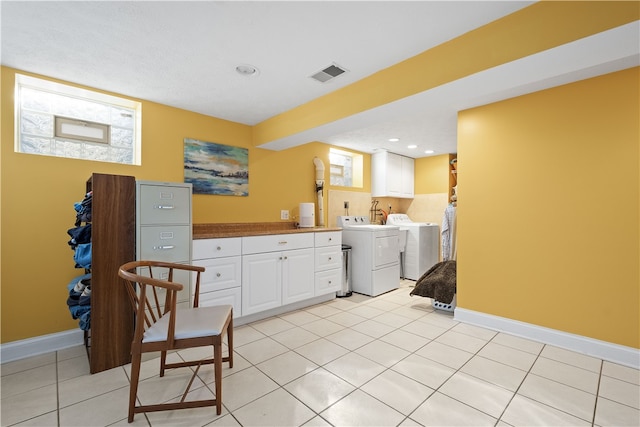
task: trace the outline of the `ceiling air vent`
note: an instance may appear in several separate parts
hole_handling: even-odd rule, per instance
[[[336,77],[348,71],[334,63],[333,64],[318,72],[311,76],[310,77],[315,80],[319,82],[324,83],[331,80]]]

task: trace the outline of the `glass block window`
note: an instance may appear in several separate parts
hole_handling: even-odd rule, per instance
[[[362,187],[363,178],[362,177],[362,169],[363,157],[362,155],[331,148],[329,156],[330,160],[330,184],[333,186],[356,187]]]
[[[140,165],[141,139],[141,103],[88,90],[23,75],[16,74],[16,127],[15,148],[16,152],[116,163]]]

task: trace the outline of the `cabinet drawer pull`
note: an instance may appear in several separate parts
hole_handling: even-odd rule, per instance
[[[281,245],[285,245],[289,242],[285,241],[279,241],[278,244]]]
[[[220,251],[222,248],[219,246],[217,246],[216,250]]]
[[[217,272],[219,273],[216,273],[217,278],[218,277],[221,277],[221,273]]]
[[[162,245],[158,246],[154,246],[153,249],[156,250],[168,250],[173,249],[176,247],[173,245]]]
[[[174,206],[172,205],[156,205],[155,208],[158,209],[165,210],[169,210],[174,209]]]

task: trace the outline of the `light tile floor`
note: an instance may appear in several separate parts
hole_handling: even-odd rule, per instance
[[[429,299],[409,296],[412,281],[402,281],[400,289],[375,298],[354,295],[235,328],[235,367],[223,370],[223,414],[216,416],[213,407],[136,415],[133,425],[142,426],[464,426],[582,426],[640,426],[640,371],[577,353],[454,321],[451,314],[433,310]],[[90,376],[86,354],[82,346],[1,365],[1,426],[94,426],[127,425],[126,417],[130,366],[123,366]],[[158,358],[144,361],[139,397],[144,402],[172,400],[179,396],[189,376],[187,368],[170,371],[162,380],[158,376]],[[191,393],[196,397],[213,396],[212,368],[202,368]],[[207,356],[200,348],[169,355],[175,359]]]

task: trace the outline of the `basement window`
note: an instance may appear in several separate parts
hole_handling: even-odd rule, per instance
[[[330,148],[330,185],[336,186],[363,188],[363,156],[359,154],[332,148]]]
[[[87,141],[105,144],[109,144],[110,140],[110,125],[79,120],[64,117],[56,116],[54,117],[55,127],[54,136],[58,138],[63,138],[81,141]]]
[[[15,152],[32,154],[135,165],[141,165],[141,103],[135,101],[28,76],[16,74],[16,103]]]

